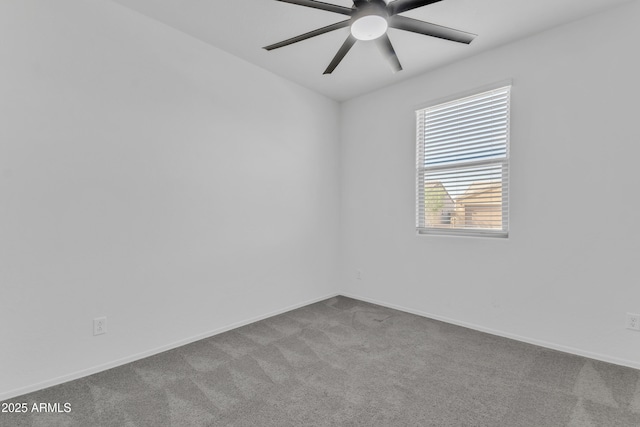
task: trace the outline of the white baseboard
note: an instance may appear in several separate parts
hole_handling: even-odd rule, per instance
[[[640,362],[636,361],[618,358],[607,355],[596,353],[542,340],[527,337],[490,328],[485,327],[475,324],[460,321],[450,318],[384,302],[369,298],[347,293],[339,293],[343,296],[386,307],[428,318],[494,335],[519,341],[538,346],[588,358],[640,370]]]
[[[0,393],[0,401],[6,400],[29,393],[81,378],[116,367],[148,357],[216,335],[243,326],[271,317],[302,307],[337,296],[337,293],[332,293],[327,295],[293,305],[245,320],[228,325],[220,328],[181,340],[159,347],[92,367],[27,386],[9,391]]]
[[[640,362],[618,358],[591,352],[559,344],[531,338],[453,319],[369,298],[347,293],[341,292],[330,294],[290,306],[226,326],[163,346],[159,347],[89,368],[17,389],[6,392],[0,393],[0,401],[5,400],[81,378],[129,363],[148,357],[203,339],[243,326],[302,307],[340,295],[428,318],[511,339],[563,352],[640,370]]]

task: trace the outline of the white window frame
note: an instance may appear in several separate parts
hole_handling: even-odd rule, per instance
[[[510,146],[510,110],[512,81],[497,84],[443,100],[436,101],[416,108],[416,230],[418,235],[441,235],[508,238],[509,234],[509,188]],[[426,133],[425,115],[431,110],[458,103],[462,103],[477,97],[506,91],[507,95],[506,106],[506,144],[504,157],[484,159],[469,161],[453,161],[439,165],[428,166],[425,159]],[[439,171],[449,171],[453,173],[457,168],[476,167],[500,167],[502,171],[501,178],[502,197],[501,201],[502,217],[502,228],[449,228],[428,226],[426,219],[425,196],[425,175],[430,172]]]

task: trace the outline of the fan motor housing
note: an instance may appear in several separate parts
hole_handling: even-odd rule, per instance
[[[358,6],[354,12],[351,17],[352,23],[359,19],[366,16],[375,15],[380,16],[386,20],[389,16],[387,10],[387,6],[384,0],[372,0],[361,6]]]

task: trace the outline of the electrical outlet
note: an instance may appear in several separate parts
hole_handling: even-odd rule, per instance
[[[640,331],[640,315],[638,314],[627,313],[626,316],[626,328],[629,329],[633,330]]]
[[[363,273],[361,269],[357,269],[356,272],[356,279],[358,280],[362,280],[363,278]]]
[[[101,317],[99,318],[95,318],[93,321],[93,329],[94,335],[98,335],[105,334],[107,331],[107,318],[105,317]]]

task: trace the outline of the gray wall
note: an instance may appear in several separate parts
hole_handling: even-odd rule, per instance
[[[120,363],[261,316],[324,297],[337,291],[338,173],[338,104],[111,2],[71,0],[0,1],[0,289],[0,399]],[[108,316],[108,334],[92,337],[92,318]]]
[[[342,107],[342,249],[342,276],[345,290],[349,294],[480,329],[640,368],[640,333],[624,329],[626,312],[640,313],[640,290],[637,271],[640,254],[640,232],[635,223],[640,206],[637,194],[640,130],[638,123],[640,61],[637,54],[637,41],[640,37],[640,2],[636,2],[557,28],[344,103]],[[467,238],[416,236],[414,228],[415,144],[415,108],[419,105],[513,78],[511,153],[511,231],[509,239]],[[362,269],[362,280],[356,280],[356,269]]]

